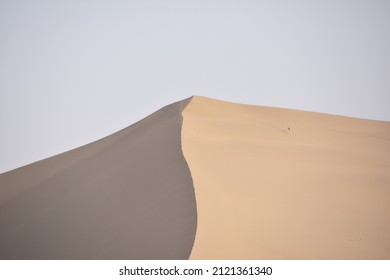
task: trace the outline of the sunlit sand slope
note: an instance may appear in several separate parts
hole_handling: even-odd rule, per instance
[[[198,226],[191,259],[390,259],[390,123],[293,110],[234,104],[195,96],[183,112],[182,146],[184,154],[190,168],[195,188],[198,214]]]

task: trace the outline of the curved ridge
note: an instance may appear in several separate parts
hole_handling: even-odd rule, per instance
[[[195,236],[197,215],[194,191],[191,174],[181,148],[182,111],[191,99],[187,99],[167,106],[131,126],[100,140],[64,153],[5,173],[0,175],[0,259],[187,259],[191,252]]]

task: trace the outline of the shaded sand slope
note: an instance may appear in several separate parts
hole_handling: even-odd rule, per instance
[[[196,224],[196,207],[192,179],[181,149],[181,139],[182,111],[189,101],[188,99],[168,106],[129,127],[100,140],[79,148],[14,170],[0,175],[0,259],[185,259],[189,257],[195,236]]]
[[[193,177],[197,202],[198,226],[191,259],[390,259],[390,123],[300,111],[229,103],[195,96],[183,112],[182,147]]]

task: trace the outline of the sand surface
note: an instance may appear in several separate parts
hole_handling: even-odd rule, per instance
[[[165,107],[135,124],[95,142],[59,155],[4,173],[0,175],[0,259],[188,259],[319,259],[390,259],[390,123],[293,110],[236,104],[196,96]]]
[[[234,104],[195,96],[183,112],[182,147],[194,181],[198,215],[198,225],[191,259],[390,259],[390,122],[374,121],[293,110]]]
[[[107,137],[82,147],[14,170],[0,175],[0,259],[185,259],[189,257],[195,236],[196,224],[196,207],[192,179],[181,149],[182,112],[189,99],[165,107],[137,123]]]

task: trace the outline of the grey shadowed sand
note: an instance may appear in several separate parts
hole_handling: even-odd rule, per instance
[[[182,154],[181,143],[182,111],[191,99],[187,99],[167,106],[135,124],[98,141],[64,153],[14,170],[0,175],[0,259],[187,259],[191,252],[195,236],[197,217],[193,184],[188,166]]]

